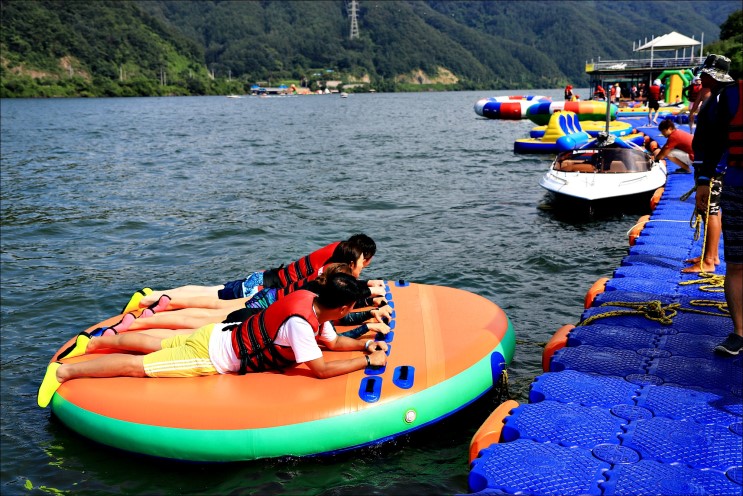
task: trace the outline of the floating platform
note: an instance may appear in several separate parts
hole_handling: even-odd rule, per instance
[[[625,258],[600,293],[590,301],[577,326],[564,326],[546,346],[543,361],[545,372],[531,384],[528,404],[496,410],[476,434],[471,452],[470,491],[481,494],[584,494],[608,496],[634,494],[685,495],[697,494],[738,495],[743,494],[743,357],[718,357],[712,350],[733,328],[719,279],[681,273],[685,259],[700,255],[702,240],[695,240],[688,222],[694,211],[694,196],[682,202],[679,198],[693,186],[692,174],[670,174],[660,201]],[[724,260],[715,273],[725,274]]]
[[[388,335],[376,337],[389,342],[388,362],[384,368],[369,368],[329,379],[316,379],[304,364],[284,371],[185,378],[82,378],[64,382],[52,398],[51,410],[67,427],[99,443],[137,453],[176,460],[228,462],[273,457],[330,454],[372,444],[376,444],[436,422],[478,399],[495,385],[514,354],[515,334],[507,316],[496,304],[476,294],[447,287],[389,281],[385,298],[394,309]],[[348,359],[362,354],[358,352],[325,352],[328,360]],[[118,323],[121,315],[87,329]],[[83,355],[62,361],[87,361],[96,355]],[[74,336],[60,351],[74,342]]]

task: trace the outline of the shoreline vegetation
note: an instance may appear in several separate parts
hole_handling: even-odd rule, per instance
[[[536,16],[551,27],[555,20],[547,13],[536,13],[524,2],[442,2],[435,0],[374,2],[360,2],[361,35],[355,40],[346,35],[348,16],[342,1],[314,2],[230,2],[139,0],[125,2],[66,0],[1,0],[0,7],[0,98],[115,97],[227,95],[250,95],[258,85],[272,93],[283,85],[300,93],[424,92],[428,91],[519,90],[586,85],[585,61],[597,55],[610,60],[624,57],[633,35],[667,27],[661,24],[639,27],[633,31],[602,28],[600,21],[605,12],[596,6],[584,11],[572,1],[553,4],[558,17],[592,16],[594,31],[545,31],[515,20]],[[731,14],[719,26],[719,40],[704,46],[704,52],[724,54],[732,59],[731,75],[743,73],[743,10],[735,10],[736,2],[718,1],[715,5]],[[705,29],[714,41],[720,17],[692,7],[709,5],[703,0],[683,4],[673,3],[674,12],[684,12],[682,30]],[[647,2],[623,1],[623,15],[644,20]],[[672,3],[658,1],[651,6],[654,10]],[[602,35],[613,43],[600,43]],[[568,43],[572,50],[559,50]]]

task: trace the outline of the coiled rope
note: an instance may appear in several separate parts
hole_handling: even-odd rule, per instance
[[[672,325],[673,319],[679,311],[684,312],[723,317],[730,317],[726,302],[724,301],[697,299],[699,300],[690,300],[689,304],[702,307],[710,307],[717,308],[717,312],[682,307],[680,303],[671,303],[664,306],[660,300],[654,300],[642,302],[626,302],[618,301],[602,303],[599,307],[607,306],[624,307],[632,308],[629,310],[615,310],[600,314],[592,315],[578,324],[578,326],[584,326],[589,325],[597,320],[608,317],[629,316],[641,316],[664,325]]]

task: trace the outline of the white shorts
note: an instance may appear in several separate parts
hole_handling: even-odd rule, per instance
[[[692,161],[689,156],[689,154],[679,149],[674,148],[666,155],[669,157],[673,157],[689,167],[693,166],[692,165]]]

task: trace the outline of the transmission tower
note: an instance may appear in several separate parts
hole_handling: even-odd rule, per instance
[[[359,38],[359,31],[357,13],[358,15],[358,0],[348,0],[347,7],[350,19],[350,34],[349,39],[353,40]]]

